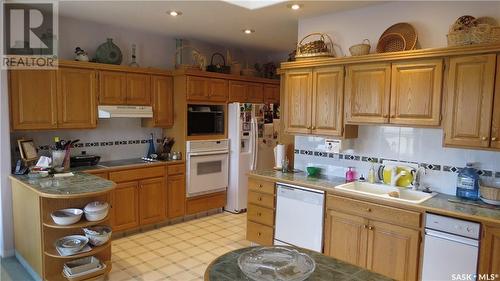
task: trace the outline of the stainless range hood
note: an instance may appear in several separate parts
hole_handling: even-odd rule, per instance
[[[118,117],[139,118],[153,118],[153,112],[151,106],[123,106],[120,105],[116,106],[98,106],[98,118],[113,118]]]

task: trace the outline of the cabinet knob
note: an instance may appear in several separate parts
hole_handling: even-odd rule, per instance
[[[308,126],[307,129],[311,129],[311,126]]]
[[[314,130],[317,128],[314,126],[313,125],[311,129]]]
[[[496,141],[499,140],[495,137],[492,137],[491,139],[492,141]]]
[[[262,235],[261,232],[258,232],[257,235],[258,236],[260,237]]]
[[[388,114],[385,114],[381,117],[386,118],[390,117],[389,116]]]
[[[390,118],[395,118],[396,117],[393,113],[391,116],[390,114]]]
[[[369,227],[367,225],[363,225],[364,230],[365,229]]]
[[[264,186],[261,184],[259,184],[259,188],[262,188]]]
[[[258,201],[262,201],[262,197],[258,197]]]
[[[373,226],[369,226],[368,228],[369,230],[373,230],[375,228]]]
[[[372,211],[371,208],[366,208],[366,212],[371,212]]]
[[[486,141],[487,139],[488,138],[484,136],[482,137],[481,138],[482,141]]]
[[[263,215],[259,212],[258,211],[257,216],[261,217]]]

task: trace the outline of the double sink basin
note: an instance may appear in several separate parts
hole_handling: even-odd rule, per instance
[[[381,198],[402,202],[408,203],[419,204],[431,198],[438,193],[429,193],[408,189],[385,185],[383,184],[373,184],[365,182],[351,182],[349,183],[343,184],[335,187],[335,189],[360,194]]]

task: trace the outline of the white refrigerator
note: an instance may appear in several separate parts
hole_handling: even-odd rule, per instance
[[[274,122],[269,124],[264,124],[264,119],[262,111],[264,105],[256,104],[230,103],[228,107],[228,137],[230,140],[229,185],[227,191],[227,202],[225,208],[226,211],[237,213],[245,211],[247,207],[247,190],[248,178],[247,173],[252,170],[261,169],[272,169],[274,164],[273,149],[277,143],[277,137],[275,127],[278,128],[279,124],[279,120],[274,120]]]

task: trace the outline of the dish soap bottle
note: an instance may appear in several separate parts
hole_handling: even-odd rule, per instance
[[[374,163],[376,162],[372,161],[371,162],[371,166],[368,172],[367,178],[368,182],[373,184],[373,182],[374,184],[376,180],[375,177],[375,172]]]
[[[345,176],[346,183],[355,181],[356,179],[356,175],[354,169],[354,167],[348,167],[348,169],[346,173],[346,178]]]
[[[468,199],[473,200],[477,200],[479,197],[479,177],[473,163],[466,163],[466,167],[461,170],[458,175],[457,179],[457,183],[456,196],[459,197]]]

